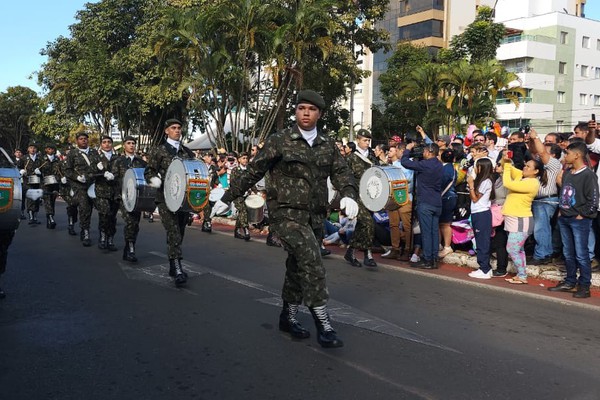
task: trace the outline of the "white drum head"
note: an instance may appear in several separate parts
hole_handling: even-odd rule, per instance
[[[131,212],[135,209],[137,198],[137,180],[135,172],[133,168],[131,168],[126,171],[123,178],[122,189],[122,199],[124,208],[129,212]]]
[[[258,209],[264,207],[265,203],[265,201],[263,197],[259,195],[253,194],[246,197],[245,202],[246,207],[253,209]]]
[[[359,191],[360,197],[363,203],[368,210],[376,212],[386,208],[387,203],[395,201],[391,198],[391,182],[405,179],[401,169],[393,166],[387,166],[383,167],[375,166],[366,170],[361,177]]]
[[[338,193],[331,181],[330,177],[327,178],[328,198],[328,203],[331,204],[337,195]]]
[[[89,187],[87,191],[87,195],[92,199],[94,199],[96,198],[95,187],[95,183],[92,183]]]
[[[225,192],[224,188],[218,187],[216,188],[211,189],[209,197],[209,201],[214,202],[215,202],[221,199]]]
[[[164,195],[167,208],[172,212],[177,212],[182,206],[186,192],[187,180],[185,167],[181,159],[174,159],[171,163],[166,174],[164,188]]]

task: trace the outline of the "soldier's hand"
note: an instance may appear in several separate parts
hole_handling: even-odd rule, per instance
[[[24,169],[22,169],[19,171],[21,176],[24,176],[26,174],[26,170]]]
[[[104,166],[102,162],[98,162],[97,165],[98,170],[102,171],[104,168]]]
[[[67,184],[67,178],[63,176],[61,179],[61,183],[63,184]]]
[[[86,183],[86,177],[83,175],[79,175],[78,177],[77,175],[77,180],[82,183]]]
[[[220,200],[218,200],[213,207],[213,214],[216,215],[221,215],[226,213],[229,211],[230,207],[228,204]]]
[[[150,187],[157,188],[157,189],[161,187],[162,181],[159,177],[152,177],[148,182]]]
[[[41,170],[40,172],[39,168],[36,168],[34,171],[35,174],[37,175],[41,175]]]
[[[113,175],[111,172],[107,171],[104,172],[104,177],[109,181],[111,181],[115,179],[114,173]]]
[[[357,216],[359,208],[357,203],[353,199],[348,197],[345,197],[341,199],[340,204],[340,208],[345,210],[345,214],[349,217],[347,218],[353,219]]]

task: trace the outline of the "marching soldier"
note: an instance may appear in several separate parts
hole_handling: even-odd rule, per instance
[[[23,159],[23,153],[21,149],[15,149],[14,154],[14,163],[19,170],[23,169],[24,164]],[[26,219],[25,212],[25,208],[26,202],[22,200],[21,205],[21,214],[20,219],[22,220]],[[21,183],[23,183],[23,179],[21,176]]]
[[[234,238],[243,239],[246,241],[250,241],[250,237],[248,217],[248,213],[244,201],[247,194],[246,192],[243,196],[236,198],[233,202],[238,213],[234,231]],[[240,181],[247,168],[248,162],[248,153],[244,152],[238,156],[238,165],[232,169],[231,178],[230,177],[231,182],[235,181]]]
[[[364,251],[364,265],[370,267],[378,266],[372,256],[371,249],[375,233],[375,228],[372,216],[360,200],[356,226],[346,253],[344,257],[352,266],[360,267],[361,263],[355,258],[354,249],[359,249]],[[374,153],[370,147],[371,133],[365,129],[360,129],[357,133],[357,144],[356,151],[350,154],[346,159],[354,175],[355,180],[359,182],[364,172],[370,167],[378,164],[378,160]]]
[[[234,183],[214,208],[219,214],[225,211],[231,201],[243,195],[268,172],[270,177],[267,183],[267,198],[270,220],[281,240],[288,255],[286,262],[286,274],[282,292],[283,308],[280,314],[279,329],[298,339],[309,338],[310,332],[302,327],[296,318],[300,303],[304,302],[314,318],[318,333],[317,340],[322,347],[330,348],[343,346],[331,324],[326,305],[329,296],[326,283],[326,273],[320,253],[320,244],[314,232],[321,232],[327,209],[327,178],[331,177],[334,186],[342,193],[341,206],[349,217],[355,217],[359,207],[354,199],[358,198],[356,182],[351,172],[332,139],[317,130],[317,123],[325,106],[323,98],[314,91],[304,90],[298,93],[295,112],[296,120],[294,127],[269,136],[264,146],[257,154],[239,181]]]
[[[68,220],[68,234],[73,236],[77,235],[74,226],[78,221],[77,208],[77,204],[74,199],[74,191],[72,186],[66,175],[66,168],[67,158],[66,158],[59,162],[58,169],[58,173],[60,177],[60,184],[59,193],[62,199],[65,201]],[[66,150],[67,156],[70,151],[77,151],[75,150]]]
[[[190,213],[186,211],[171,212],[167,207],[165,201],[163,180],[172,161],[176,157],[184,159],[195,159],[195,154],[181,143],[182,133],[182,123],[176,119],[170,119],[165,122],[164,130],[167,137],[165,142],[152,150],[148,158],[148,163],[144,175],[150,186],[157,188],[156,202],[159,210],[159,214],[167,235],[168,255],[170,268],[169,275],[174,277],[175,286],[181,286],[187,282],[187,274],[183,269],[181,262],[182,258],[182,251],[181,247],[186,227],[190,218]]]
[[[98,248],[102,250],[117,251],[114,241],[114,236],[116,232],[116,224],[117,214],[119,207],[116,197],[116,190],[118,184],[112,171],[115,163],[119,156],[113,152],[113,139],[109,136],[102,136],[99,154],[100,161],[96,165],[99,172],[95,181],[95,191],[96,197],[94,201],[94,206],[98,210],[99,222],[99,230],[100,236],[98,244]]]
[[[40,169],[42,173],[44,194],[43,195],[43,200],[46,216],[48,229],[55,229],[56,223],[54,218],[55,212],[55,204],[59,188],[59,170],[60,162],[56,154],[56,146],[52,144],[45,145],[45,152]],[[53,176],[56,180],[55,182],[51,182],[45,178]]]
[[[31,194],[35,191],[41,190],[41,172],[39,168],[42,163],[42,158],[38,153],[37,145],[34,143],[30,143],[27,150],[28,154],[23,158],[23,166],[20,173],[23,178],[23,193],[27,193],[30,188],[32,190],[27,197],[26,202],[26,206],[29,219],[29,225],[36,225],[41,223],[37,219],[37,215],[41,201],[41,196],[38,197],[37,194]]]
[[[216,188],[219,182],[218,179],[218,173],[213,154],[207,151],[202,158],[207,167],[209,175],[210,187],[211,189]],[[203,216],[203,220],[201,228],[202,232],[212,233],[212,220],[211,216],[212,210],[212,205],[210,201],[208,201],[202,211]]]
[[[73,198],[73,203],[78,209],[79,222],[81,227],[80,238],[84,247],[91,247],[90,229],[92,209],[92,200],[87,193],[98,172],[97,164],[101,161],[97,152],[89,148],[89,137],[86,132],[77,133],[76,142],[77,147],[73,149],[68,153],[65,165],[65,173],[72,188],[74,193]]]
[[[117,197],[120,198],[124,175],[129,168],[145,168],[147,163],[140,157],[136,155],[136,139],[131,136],[125,136],[123,143],[124,155],[118,158],[114,165],[115,180],[119,183],[116,192]],[[135,246],[139,230],[139,225],[141,218],[141,211],[134,211],[128,212],[125,208],[121,198],[120,205],[121,215],[124,221],[124,232],[125,246],[123,252],[123,260],[131,262],[137,262],[137,258],[135,252]]]

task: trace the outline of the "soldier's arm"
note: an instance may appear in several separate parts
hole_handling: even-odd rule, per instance
[[[330,176],[331,181],[334,187],[341,193],[343,197],[349,197],[355,200],[358,200],[358,185],[354,174],[351,170],[348,162],[341,155],[334,147],[333,152],[333,161]]]
[[[159,170],[162,158],[159,151],[158,152],[158,147],[153,148],[148,156],[148,160],[144,174],[146,181],[150,181],[151,178],[159,176]]]

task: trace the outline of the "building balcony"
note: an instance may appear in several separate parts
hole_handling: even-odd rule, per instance
[[[514,39],[512,41],[501,44],[497,51],[496,58],[501,61],[525,58],[531,58],[549,60],[556,60],[556,45],[535,40],[531,40],[531,38],[539,38],[536,36],[519,36],[520,40]],[[509,37],[504,40],[510,39]]]
[[[518,108],[515,108],[514,104],[496,104],[497,114],[497,118],[500,120],[527,119],[532,119],[553,120],[554,104],[544,104],[529,102],[521,102]]]

